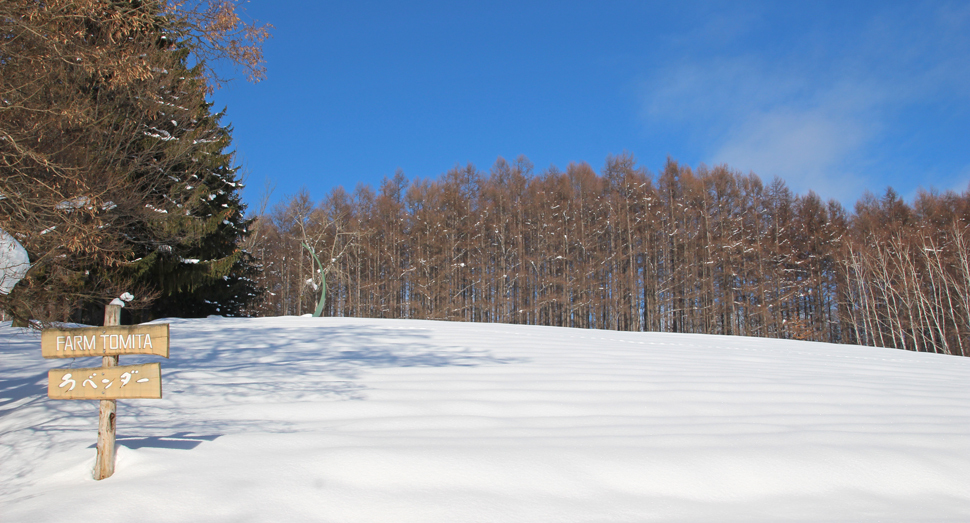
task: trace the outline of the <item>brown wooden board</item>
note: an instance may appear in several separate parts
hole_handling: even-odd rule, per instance
[[[155,324],[150,325],[115,326],[107,327],[90,327],[66,329],[46,329],[42,331],[41,339],[42,357],[47,358],[69,358],[93,356],[110,356],[143,354],[169,357],[169,324]]]
[[[140,365],[90,368],[65,368],[49,370],[48,397],[54,399],[102,400],[107,399],[160,399],[162,395],[160,367],[160,363],[150,363]]]

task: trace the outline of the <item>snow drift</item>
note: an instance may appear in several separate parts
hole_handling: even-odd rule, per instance
[[[172,358],[162,363],[164,399],[119,401],[117,472],[102,482],[91,480],[97,420],[97,402],[47,400],[46,371],[72,362],[40,359],[39,335],[0,326],[0,512],[2,521],[207,522],[283,521],[388,522],[903,521],[970,520],[970,359],[886,349],[736,337],[595,331],[555,328],[416,321],[292,317],[252,319],[171,320]],[[139,363],[152,358],[122,357],[122,363]]]

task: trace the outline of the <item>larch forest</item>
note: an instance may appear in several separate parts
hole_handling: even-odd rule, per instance
[[[436,179],[409,181],[401,171],[376,189],[362,184],[351,194],[339,186],[318,203],[305,191],[288,197],[256,219],[246,246],[261,263],[260,284],[265,291],[247,312],[256,315],[298,315],[312,312],[324,283],[328,291],[324,315],[510,323],[604,329],[759,336],[879,346],[958,355],[970,355],[970,194],[921,192],[910,206],[889,188],[883,196],[866,195],[850,213],[835,201],[824,202],[815,194],[795,195],[778,177],[766,185],[756,174],[742,175],[726,166],[689,168],[670,159],[655,178],[630,155],[610,156],[599,174],[585,162],[538,173],[524,156],[510,163],[500,157],[488,173],[459,165]],[[313,248],[323,262],[322,278],[304,244]]]

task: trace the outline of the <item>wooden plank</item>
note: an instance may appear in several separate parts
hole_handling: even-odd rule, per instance
[[[67,329],[46,329],[42,331],[41,339],[42,357],[47,358],[69,358],[93,356],[111,356],[145,354],[169,358],[169,325],[165,324],[146,325],[91,327]]]
[[[76,399],[99,400],[122,399],[162,399],[160,363],[150,363],[140,365],[106,367],[53,369],[49,371],[48,395],[49,399]]]

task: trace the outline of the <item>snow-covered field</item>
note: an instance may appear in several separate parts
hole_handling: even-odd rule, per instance
[[[0,522],[274,522],[278,521],[385,522],[906,521],[970,521],[970,359],[883,349],[751,338],[619,332],[439,322],[290,317],[254,319],[171,320],[172,359],[162,361],[164,399],[119,401],[117,470],[114,476],[98,483],[91,478],[97,429],[97,402],[47,400],[46,370],[71,364],[71,360],[42,360],[38,335],[0,326]],[[122,364],[160,360],[152,357],[122,357]],[[96,359],[74,361],[74,367],[99,365]]]

